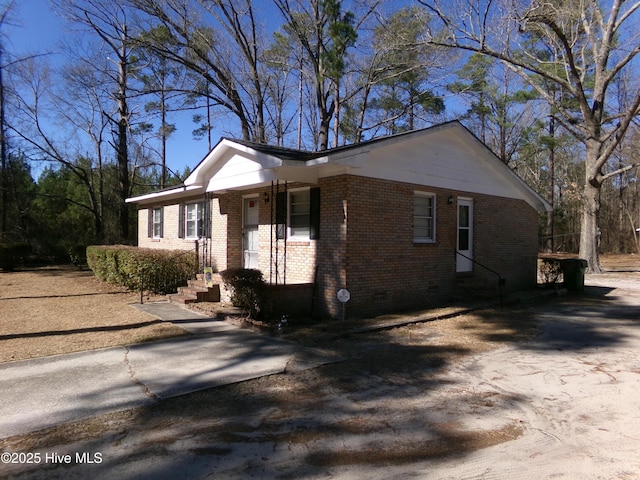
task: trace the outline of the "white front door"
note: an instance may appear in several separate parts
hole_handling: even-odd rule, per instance
[[[458,198],[457,235],[456,272],[469,272],[473,270],[473,263],[471,259],[473,258],[473,201],[470,199]]]
[[[257,269],[259,266],[259,258],[258,253],[259,249],[258,234],[259,219],[258,198],[244,198],[243,214],[244,218],[243,233],[243,264],[244,268],[250,268]]]

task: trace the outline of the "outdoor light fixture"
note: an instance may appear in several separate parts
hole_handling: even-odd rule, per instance
[[[451,194],[448,198],[448,204],[453,204],[454,200],[454,196],[452,195]]]
[[[269,203],[269,197],[268,193],[264,192],[263,194],[264,204]]]

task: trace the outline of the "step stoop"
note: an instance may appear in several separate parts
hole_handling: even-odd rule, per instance
[[[188,285],[183,287],[179,287],[177,293],[168,295],[169,301],[182,304],[188,304],[200,302],[220,302],[220,285],[215,277],[213,286],[207,288],[203,274],[198,274],[196,279],[188,281]]]

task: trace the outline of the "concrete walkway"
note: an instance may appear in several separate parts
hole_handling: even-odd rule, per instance
[[[339,360],[334,356],[290,342],[258,334],[169,303],[150,303],[134,306],[156,317],[174,323],[193,334],[161,341],[0,364],[0,439],[106,413],[155,403],[163,399],[213,387],[291,370],[304,369]]]

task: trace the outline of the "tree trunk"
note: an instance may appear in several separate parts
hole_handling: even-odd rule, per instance
[[[128,150],[127,147],[127,125],[126,120],[122,119],[119,123],[118,130],[118,145],[117,150],[118,168],[119,190],[119,203],[120,207],[119,211],[120,231],[123,241],[129,241],[129,206],[125,202],[129,192]]]
[[[600,234],[598,219],[600,204],[600,186],[595,186],[587,181],[583,191],[583,210],[579,254],[580,258],[585,259],[588,263],[588,272],[593,273],[602,273],[599,258],[598,250]]]
[[[127,100],[128,75],[127,52],[127,32],[125,26],[122,35],[122,42],[120,47],[117,102],[118,102],[118,122],[116,152],[118,168],[119,196],[119,209],[120,231],[121,237],[123,241],[129,241],[129,206],[125,201],[130,192],[130,184],[128,164],[129,160],[128,155],[128,140],[129,114]]]
[[[7,191],[8,187],[7,176],[7,144],[5,134],[5,109],[4,88],[3,71],[1,63],[0,65],[0,161],[1,165],[0,176],[0,191],[2,208],[0,210],[0,240],[4,240],[4,237],[8,230],[7,226],[8,196]],[[2,62],[2,52],[0,49],[0,62]]]
[[[549,148],[548,163],[548,200],[551,207],[551,211],[547,213],[547,219],[546,232],[547,236],[546,247],[546,251],[552,253],[555,249],[555,241],[554,237],[555,233],[554,229],[555,191],[555,119],[551,116],[549,120],[549,136],[552,141]]]
[[[329,125],[329,119],[325,118],[321,118],[320,123],[318,147],[320,151],[328,150],[329,130],[330,126]]]

